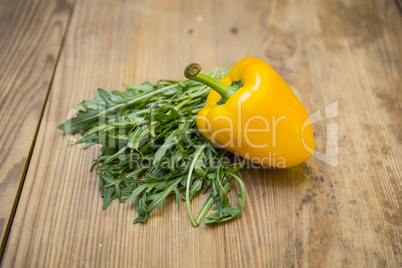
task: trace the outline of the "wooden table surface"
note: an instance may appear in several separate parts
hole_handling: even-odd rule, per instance
[[[0,0],[0,7],[0,180],[0,211],[1,267],[222,267],[306,267],[402,267],[402,185],[401,181],[402,129],[402,17],[398,1],[296,1],[180,1],[34,0]],[[293,88],[311,115],[321,113],[321,118],[314,126],[318,154],[301,165],[284,170],[273,170],[245,168],[238,173],[244,181],[247,193],[245,211],[235,220],[222,225],[191,227],[184,202],[175,205],[173,198],[168,198],[161,210],[155,211],[146,224],[131,224],[137,214],[132,203],[120,204],[116,201],[104,212],[95,172],[90,173],[91,161],[99,155],[99,148],[84,150],[72,145],[56,126],[64,121],[69,110],[83,99],[92,98],[98,87],[123,90],[122,82],[139,84],[145,80],[154,81],[160,78],[183,79],[183,70],[188,62],[198,62],[207,70],[233,63],[247,56],[256,56],[270,63]],[[200,196],[193,201],[194,211],[200,208],[207,196]]]

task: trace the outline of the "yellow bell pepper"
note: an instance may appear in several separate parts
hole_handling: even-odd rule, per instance
[[[252,57],[248,57],[235,64],[228,75],[219,81],[213,78],[200,73],[201,67],[195,63],[190,64],[186,67],[185,74],[187,78],[200,82],[212,88],[209,94],[205,105],[198,113],[196,122],[199,130],[205,137],[217,145],[252,161],[266,166],[285,167],[291,167],[299,164],[311,157],[314,152],[315,146],[313,132],[309,115],[305,108],[284,80],[272,67],[262,60]]]

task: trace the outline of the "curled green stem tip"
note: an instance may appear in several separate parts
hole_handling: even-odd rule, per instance
[[[184,74],[186,78],[191,79],[191,77],[196,76],[201,70],[201,66],[197,63],[189,63],[185,69],[185,70]]]
[[[201,66],[197,63],[191,63],[186,66],[184,73],[185,77],[191,80],[197,81],[211,88],[221,95],[222,99],[222,103],[225,103],[234,93],[238,88],[239,87],[233,86],[229,86],[219,81],[214,78],[201,73],[200,74],[201,68]]]

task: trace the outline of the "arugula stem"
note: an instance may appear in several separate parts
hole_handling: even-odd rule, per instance
[[[186,203],[187,209],[191,222],[194,227],[196,227],[200,224],[197,224],[196,220],[195,220],[191,209],[189,192],[190,190],[190,186],[192,174],[197,161],[201,154],[204,149],[206,148],[207,144],[205,144],[198,148],[197,150],[191,164],[188,174],[186,188]]]
[[[188,99],[184,101],[174,107],[173,109],[177,110],[184,106],[185,105],[193,99]]]
[[[240,186],[240,191],[238,196],[242,196],[241,197],[242,200],[240,205],[239,207],[241,212],[243,210],[245,203],[245,191],[244,186],[240,178],[236,175],[231,172],[227,171],[225,173],[231,176],[236,179]]]
[[[159,89],[140,96],[131,100],[127,102],[115,105],[95,115],[86,118],[82,120],[81,121],[80,123],[91,121],[98,118],[99,117],[104,114],[106,115],[109,113],[114,111],[119,108],[125,108],[129,106],[142,100],[162,92],[168,89],[170,89],[178,86],[175,84],[165,87]]]
[[[196,221],[197,226],[199,226],[204,218],[206,214],[210,209],[214,203],[215,201],[215,200],[211,194],[206,201],[200,211],[198,216],[197,217],[195,221]]]

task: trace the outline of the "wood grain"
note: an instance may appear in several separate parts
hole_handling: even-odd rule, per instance
[[[52,86],[30,165],[1,266],[73,267],[80,266],[103,267],[177,267],[222,267],[304,267],[401,267],[402,188],[401,181],[401,64],[402,18],[395,1],[333,1],[325,3],[317,0],[303,4],[299,1],[213,1],[149,1],[145,2],[121,1],[117,4],[105,1],[76,1],[68,33]],[[95,173],[88,173],[92,162],[99,152],[98,148],[82,150],[71,145],[56,128],[70,108],[83,99],[92,97],[97,87],[121,89],[121,82],[139,83],[145,80],[155,81],[160,78],[182,79],[182,71],[188,62],[198,62],[206,69],[227,65],[247,56],[257,56],[271,64],[292,86],[310,113],[320,110],[324,119],[314,125],[318,152],[326,152],[328,123],[339,123],[339,163],[334,167],[314,158],[299,166],[284,170],[270,170],[246,168],[239,172],[245,183],[247,196],[244,212],[238,219],[223,225],[191,227],[183,201],[177,206],[172,198],[165,203],[162,210],[154,212],[146,225],[132,225],[136,213],[132,205],[114,202],[104,213]],[[339,117],[326,119],[325,106],[338,100]],[[204,195],[193,201],[195,210],[201,206]]]
[[[0,119],[0,127],[1,131],[0,140],[0,224],[0,256],[4,249],[7,236],[7,230],[11,225],[11,221],[19,196],[29,159],[42,111],[46,98],[57,58],[62,42],[63,34],[67,27],[67,21],[71,7],[71,1],[6,1],[0,1]]]

